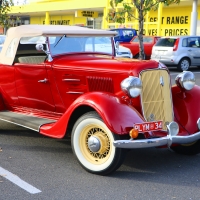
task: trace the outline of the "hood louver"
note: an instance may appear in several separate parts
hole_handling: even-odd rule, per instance
[[[113,85],[113,81],[112,78],[102,77],[96,77],[91,76],[87,77],[87,78],[89,89],[89,91],[101,91],[113,93],[114,91]]]

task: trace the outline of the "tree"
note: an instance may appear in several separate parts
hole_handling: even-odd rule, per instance
[[[144,48],[143,42],[144,22],[145,15],[151,10],[155,10],[154,11],[158,9],[160,3],[162,3],[168,6],[171,4],[176,3],[176,4],[180,3],[180,0],[131,0],[131,3],[126,0],[110,0],[110,4],[113,9],[108,15],[108,19],[114,21],[112,22],[117,22],[121,24],[123,24],[125,22],[125,18],[127,18],[129,20],[135,19],[138,20],[139,28],[138,32],[139,44],[139,48],[140,50],[139,55],[139,59],[145,59]],[[115,9],[119,3],[122,3],[123,4],[123,8],[118,10],[116,13]],[[136,9],[138,14],[136,17],[134,10],[135,9]]]
[[[13,6],[13,4],[12,0],[0,0],[0,26],[2,26],[4,28],[9,27],[9,18],[10,18],[8,14],[8,13],[11,9],[11,6]]]

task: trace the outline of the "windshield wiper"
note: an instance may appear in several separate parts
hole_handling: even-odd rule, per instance
[[[65,37],[67,36],[65,35],[63,35],[57,42],[54,47],[55,48],[61,40]]]

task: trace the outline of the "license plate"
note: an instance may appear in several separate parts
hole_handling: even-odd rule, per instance
[[[150,122],[138,123],[134,124],[133,128],[138,130],[138,132],[142,132],[151,131],[163,130],[163,122],[161,121],[152,121],[154,122]]]

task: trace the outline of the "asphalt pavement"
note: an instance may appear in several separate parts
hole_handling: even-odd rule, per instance
[[[72,152],[71,148],[70,139],[53,139],[40,135],[36,132],[4,122],[0,122],[0,186],[1,190],[0,195],[0,200],[94,200],[109,200],[113,199],[118,200],[200,200],[200,154],[193,156],[186,156],[177,154],[168,149],[153,148],[145,149],[137,149],[129,151],[123,164],[116,172],[109,176],[99,176],[88,173],[79,165]],[[191,70],[195,72],[197,83],[200,83],[200,70],[195,68]],[[172,79],[179,73],[175,69],[171,69]]]

